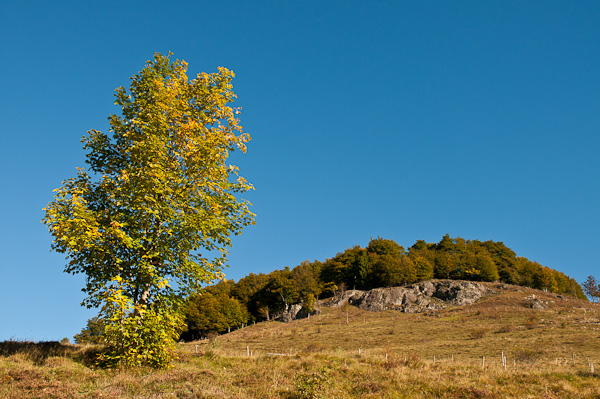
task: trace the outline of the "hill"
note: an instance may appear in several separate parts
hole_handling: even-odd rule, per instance
[[[348,305],[335,308],[321,307],[321,314],[288,323],[276,321],[260,322],[220,336],[212,336],[206,340],[179,344],[178,349],[179,358],[171,370],[103,370],[90,367],[95,347],[7,342],[0,345],[0,396],[4,398],[149,398],[342,398],[600,398],[600,379],[591,365],[600,363],[600,306],[577,298],[513,285],[481,282],[495,295],[488,295],[469,305],[453,306],[421,313],[406,313],[394,310],[372,312]]]
[[[477,282],[498,282],[540,289],[559,294],[565,294],[582,299],[586,299],[581,287],[576,281],[563,273],[521,257],[501,242],[472,240],[466,240],[459,237],[453,238],[446,235],[437,243],[427,243],[420,239],[407,250],[392,240],[381,238],[371,239],[366,248],[358,246],[351,247],[324,261],[305,261],[293,268],[286,267],[267,274],[250,274],[236,282],[232,280],[221,281],[190,297],[186,313],[187,331],[180,337],[185,340],[195,340],[211,332],[224,332],[251,323],[276,318],[288,313],[293,306],[307,313],[311,313],[317,300],[328,298],[349,290],[369,290],[378,288],[400,286],[434,279],[467,280]]]

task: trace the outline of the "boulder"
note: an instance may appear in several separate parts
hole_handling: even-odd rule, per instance
[[[275,315],[273,318],[285,322],[290,322],[294,320],[308,317],[310,315],[320,314],[320,309],[316,309],[310,313],[303,309],[303,303],[299,303],[297,304],[291,305],[287,311],[283,311]]]
[[[530,305],[531,308],[535,310],[543,310],[547,308],[548,308],[548,306],[547,302],[541,300],[536,298],[537,299],[533,299]]]

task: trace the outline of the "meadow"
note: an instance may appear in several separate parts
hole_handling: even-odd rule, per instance
[[[0,397],[5,398],[386,398],[600,398],[600,355],[600,306],[589,302],[521,287],[489,283],[500,292],[471,305],[418,314],[407,314],[396,311],[368,312],[354,307],[322,308],[322,314],[289,323],[274,321],[260,323],[220,336],[178,345],[178,359],[169,370],[135,369],[107,370],[94,366],[94,357],[101,347],[8,341],[0,344]],[[548,307],[537,311],[530,307],[532,294]]]

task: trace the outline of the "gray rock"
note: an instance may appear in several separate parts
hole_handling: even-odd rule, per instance
[[[535,310],[543,310],[547,308],[548,308],[548,306],[547,302],[541,300],[536,298],[531,302],[530,307]]]
[[[291,305],[287,311],[283,311],[275,315],[274,315],[273,319],[277,319],[284,322],[290,322],[294,320],[299,319],[305,318],[309,316],[309,312],[304,309],[302,302],[297,304]],[[320,309],[316,308],[310,315],[320,314]]]
[[[461,306],[471,304],[485,296],[495,294],[495,290],[477,282],[448,280],[431,280],[401,287],[379,288],[368,291],[352,290],[346,291],[326,300],[321,302],[324,306],[341,307],[347,304],[371,311],[377,311],[393,309],[402,311],[406,313],[417,313],[442,309],[449,306]]]

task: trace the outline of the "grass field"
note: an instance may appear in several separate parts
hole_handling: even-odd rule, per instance
[[[0,398],[372,398],[600,398],[600,306],[571,298],[513,286],[495,286],[500,293],[468,306],[448,309],[428,314],[406,314],[394,311],[368,312],[352,307],[333,309],[325,307],[320,315],[286,324],[275,321],[256,324],[211,340],[180,344],[178,348],[179,358],[171,369],[159,371],[149,369],[107,370],[93,368],[94,355],[99,348],[53,343],[30,343],[10,341],[0,344]],[[526,297],[534,294],[549,305],[546,310],[532,310]],[[599,370],[592,372],[592,366],[597,364]]]

